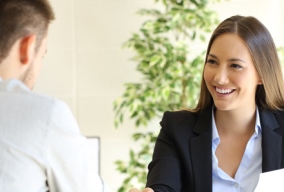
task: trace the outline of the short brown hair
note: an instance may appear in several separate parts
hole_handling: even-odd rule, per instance
[[[208,45],[205,62],[206,64],[207,57],[210,51],[212,45],[215,39],[219,36],[226,33],[230,33],[237,34],[245,43],[249,50],[254,64],[263,84],[258,86],[257,88],[255,97],[257,105],[262,108],[272,110],[279,110],[284,108],[284,87],[283,80],[282,71],[278,56],[275,45],[273,39],[271,35],[267,29],[260,21],[253,17],[247,17],[236,15],[238,16],[233,16],[223,21],[215,30],[212,35]],[[196,107],[193,111],[197,112],[213,104],[213,100],[206,86],[205,81],[203,76],[201,84],[200,98]]]
[[[45,36],[47,32],[50,21],[54,20],[54,14],[48,0],[0,0],[0,63],[5,58],[6,58],[12,46],[18,39],[26,36],[32,34],[36,35],[37,39],[36,44],[36,50],[38,50],[42,40]]]

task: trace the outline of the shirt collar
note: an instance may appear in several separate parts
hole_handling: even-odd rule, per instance
[[[1,82],[0,90],[10,91],[14,90],[12,91],[20,90],[31,91],[23,82],[17,79],[13,79],[3,80],[0,75],[0,84]]]
[[[217,129],[215,120],[214,113],[215,106],[213,106],[212,111],[212,141],[217,140],[215,139],[219,139],[219,135]],[[261,126],[260,122],[259,113],[258,107],[256,107],[256,116],[255,131],[255,135],[257,136],[261,130]]]

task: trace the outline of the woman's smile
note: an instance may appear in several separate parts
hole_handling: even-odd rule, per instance
[[[212,45],[209,53],[207,59],[204,71],[204,78],[208,89],[214,101],[216,108],[222,110],[232,110],[239,109],[246,110],[250,107],[255,110],[255,99],[256,89],[257,85],[261,83],[259,76],[256,70],[249,51],[247,47],[243,41],[238,35],[229,33],[227,34],[221,35],[215,39]]]
[[[215,87],[216,92],[223,95],[227,95],[232,93],[236,90],[234,89],[228,89]]]

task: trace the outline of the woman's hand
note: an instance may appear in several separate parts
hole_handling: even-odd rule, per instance
[[[143,190],[139,190],[135,188],[132,189],[128,192],[155,192],[150,188],[146,188]]]

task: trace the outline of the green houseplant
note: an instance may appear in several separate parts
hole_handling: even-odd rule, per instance
[[[137,70],[141,73],[143,78],[140,83],[126,83],[123,95],[114,102],[115,120],[116,127],[122,123],[127,113],[134,121],[136,127],[142,126],[147,127],[148,123],[155,118],[162,116],[163,112],[170,110],[177,110],[183,108],[191,108],[196,104],[199,92],[199,86],[201,79],[201,71],[203,67],[205,52],[202,50],[196,53],[195,48],[196,43],[204,42],[208,34],[212,32],[212,27],[217,25],[218,21],[216,13],[208,8],[210,3],[218,1],[219,0],[154,0],[162,5],[163,10],[153,9],[143,9],[137,12],[141,15],[147,15],[149,19],[144,22],[138,33],[135,33],[124,43],[124,47],[131,49],[136,53],[133,59],[137,64]],[[136,132],[132,137],[141,147],[139,151],[130,150],[128,163],[120,160],[116,161],[117,169],[119,172],[125,175],[125,179],[118,192],[123,192],[127,191],[132,187],[144,187],[146,179],[147,166],[150,161],[157,134],[150,131],[146,133]]]

